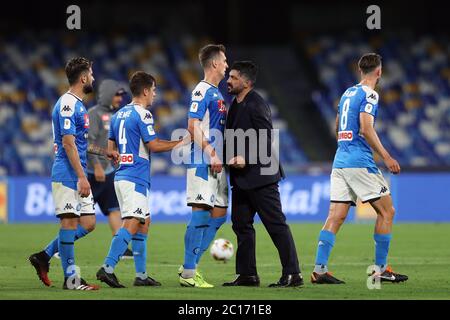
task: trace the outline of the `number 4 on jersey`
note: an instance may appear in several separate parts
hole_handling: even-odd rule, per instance
[[[120,121],[119,130],[119,145],[122,146],[122,150],[121,152],[122,154],[126,153],[126,146],[127,142],[126,135],[126,130],[124,126],[125,119]]]

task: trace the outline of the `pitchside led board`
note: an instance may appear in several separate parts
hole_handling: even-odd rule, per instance
[[[450,199],[448,195],[450,184],[450,173],[412,174],[405,173],[398,176],[386,175],[390,183],[394,204],[396,208],[396,222],[450,222]],[[55,222],[50,178],[10,178],[6,180],[0,181],[0,221],[12,223],[41,222]],[[329,201],[329,175],[323,175],[311,176],[307,175],[292,175],[280,183],[280,191],[283,209],[289,222],[324,222],[328,213]],[[185,222],[189,220],[190,209],[185,202],[185,177],[154,176],[152,180],[152,188],[150,202],[152,218],[154,222]],[[357,222],[372,221],[376,216],[370,205],[358,203],[356,210],[352,209],[347,220]],[[102,214],[97,209],[98,221],[106,221]]]

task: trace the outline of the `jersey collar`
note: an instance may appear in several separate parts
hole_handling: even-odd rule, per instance
[[[84,101],[82,99],[73,93],[69,91],[67,91],[67,94],[71,95],[77,99],[81,102]]]
[[[200,81],[206,83],[215,88],[219,88],[218,87],[210,83],[205,80],[202,80]]]
[[[145,110],[146,110],[148,109],[143,106],[143,105],[133,102],[131,102],[130,105],[132,105],[137,106]]]

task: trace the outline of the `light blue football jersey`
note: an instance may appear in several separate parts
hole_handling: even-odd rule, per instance
[[[216,151],[219,155],[223,155],[223,140],[227,111],[227,110],[223,96],[217,87],[205,81],[201,81],[192,92],[190,103],[190,109],[188,115],[189,118],[195,118],[201,121],[200,126],[205,135],[208,140],[208,142]],[[191,146],[191,164],[187,167],[204,167],[208,165],[204,160],[202,156],[202,152],[200,146],[192,141]],[[220,138],[220,142],[215,138]]]
[[[154,128],[154,120],[150,111],[139,105],[133,104],[129,104],[121,108],[112,118],[109,133],[109,139],[116,142],[120,156],[120,164],[115,174],[115,181],[125,180],[130,181],[149,189],[151,180],[150,177],[150,170],[151,162],[149,153],[145,144],[157,138]]]
[[[52,125],[54,141],[54,147],[55,157],[52,169],[52,175],[51,177],[53,182],[76,182],[78,178],[70,163],[62,144],[62,139],[64,135],[73,135],[80,159],[81,164],[86,173],[86,152],[88,143],[87,139],[89,126],[89,117],[87,111],[80,98],[69,92],[67,92],[58,99],[52,112]],[[67,184],[76,189],[76,184]]]
[[[363,136],[359,134],[360,130],[360,113],[365,112],[371,114],[374,118],[374,125],[377,115],[379,94],[367,86],[358,84],[347,89],[340,99],[338,110],[339,119],[338,130],[338,146],[333,164],[333,168],[368,168],[377,169],[371,148]]]

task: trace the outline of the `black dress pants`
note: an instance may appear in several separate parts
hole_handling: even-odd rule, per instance
[[[269,185],[254,189],[246,190],[233,186],[232,191],[232,227],[237,237],[238,245],[236,255],[236,274],[247,276],[250,275],[257,275],[255,248],[255,230],[253,226],[254,217],[257,212],[278,251],[282,267],[282,275],[301,273],[300,272],[299,264],[294,241],[289,227],[286,223],[286,218],[282,211],[278,183],[274,183]]]

